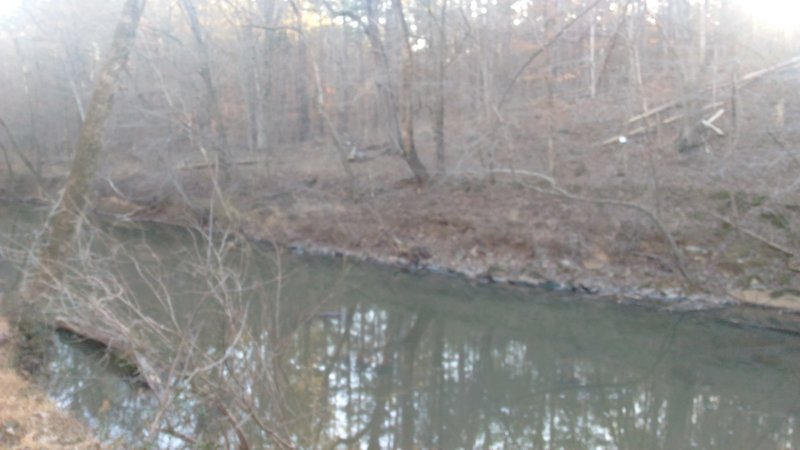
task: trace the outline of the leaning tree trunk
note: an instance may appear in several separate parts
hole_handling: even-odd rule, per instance
[[[57,276],[56,263],[61,257],[63,245],[72,238],[76,228],[76,222],[85,209],[90,184],[96,171],[102,148],[104,126],[111,113],[116,89],[121,73],[126,65],[135,40],[136,32],[147,0],[127,0],[123,8],[122,15],[115,31],[109,52],[98,76],[86,114],[85,120],[81,125],[78,143],[60,207],[52,221],[52,228],[49,241],[42,254],[41,267],[43,276]]]
[[[24,350],[20,355],[19,364],[29,371],[37,370],[44,361],[43,357],[50,333],[42,318],[42,296],[48,287],[61,278],[62,269],[60,264],[66,244],[73,239],[78,223],[86,207],[90,184],[97,168],[102,149],[104,125],[111,114],[115,92],[121,73],[126,65],[135,40],[136,32],[147,0],[126,0],[106,58],[97,79],[85,117],[80,129],[78,142],[72,165],[57,212],[50,221],[49,239],[41,253],[39,263],[31,278],[24,284],[19,294],[20,300],[17,323],[22,338],[19,344]]]

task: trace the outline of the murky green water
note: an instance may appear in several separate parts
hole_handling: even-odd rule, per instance
[[[176,319],[193,332],[194,343],[212,356],[234,341],[236,350],[218,374],[238,381],[242,398],[221,395],[216,405],[196,399],[204,387],[187,378],[173,380],[178,392],[160,400],[113,365],[102,349],[80,344],[62,333],[58,339],[47,388],[57,401],[83,419],[104,439],[168,448],[233,445],[218,434],[228,404],[249,409],[262,423],[243,418],[239,426],[254,449],[276,445],[268,431],[302,448],[476,448],[780,449],[800,448],[800,340],[796,336],[731,326],[696,314],[671,314],[599,300],[522,289],[472,286],[460,280],[431,276],[417,276],[343,262],[284,255],[277,261],[274,252],[233,250],[229,262],[245,280],[239,296],[232,300],[248,331],[237,337],[208,292],[208,274],[193,273],[187,261],[204,258],[202,243],[175,229],[153,228],[115,233],[127,251],[139,254],[143,265],[168,282]],[[17,236],[31,233],[32,216],[0,206],[0,226],[10,233],[15,222]],[[124,273],[130,289],[147,290],[129,262],[108,263]],[[141,294],[140,301],[154,316],[169,322],[169,316],[153,295]],[[168,413],[158,428],[150,427],[162,405]],[[180,356],[180,341],[169,350]]]

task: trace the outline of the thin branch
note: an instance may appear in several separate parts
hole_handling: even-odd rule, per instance
[[[587,14],[605,0],[596,0],[574,17],[566,24],[540,48],[533,52],[522,66],[520,67],[512,78],[502,95],[497,105],[498,109],[502,107],[507,100],[515,84],[524,71],[529,67],[532,62],[560,39],[562,35]]]

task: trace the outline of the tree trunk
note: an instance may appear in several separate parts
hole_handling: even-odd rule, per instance
[[[685,113],[683,119],[682,130],[676,144],[679,151],[684,152],[705,148],[705,131],[701,123],[703,113],[700,84],[705,71],[706,43],[705,44],[706,14],[705,4],[697,5],[696,21],[693,25],[693,29],[699,37],[696,44],[692,42],[692,35],[688,34],[684,38],[687,43],[688,50],[687,55],[682,59],[686,62],[683,67],[683,104]]]
[[[596,18],[592,16],[589,34],[589,77],[589,88],[590,98],[594,99],[597,94],[597,82],[596,59]]]
[[[294,77],[295,97],[298,109],[297,136],[298,142],[306,142],[311,136],[311,124],[310,101],[308,90],[309,79],[308,75],[307,46],[305,40],[302,39],[298,41],[297,70]],[[303,26],[302,21],[298,18],[298,28]]]
[[[428,172],[419,158],[414,145],[414,134],[412,100],[412,84],[414,67],[413,60],[413,53],[408,38],[408,29],[405,19],[401,0],[392,0],[392,7],[400,22],[404,41],[403,50],[403,61],[400,88],[394,93],[389,81],[390,64],[377,25],[374,0],[366,0],[367,20],[364,30],[370,43],[370,48],[377,67],[384,71],[383,76],[376,77],[376,87],[386,110],[388,114],[394,142],[401,150],[403,157],[419,184],[424,186],[429,180]]]
[[[229,170],[231,159],[228,148],[227,135],[224,123],[218,95],[211,76],[210,59],[206,37],[199,20],[196,8],[192,0],[182,0],[182,4],[189,20],[190,27],[196,44],[200,65],[200,73],[206,92],[207,105],[216,135],[215,147],[223,173],[225,179],[229,178]]]
[[[261,74],[261,55],[258,47],[259,41],[257,34],[253,32],[252,22],[242,27],[242,31],[243,61],[244,82],[243,91],[246,97],[248,125],[248,146],[252,153],[260,153],[266,148],[263,113],[263,108],[261,104],[262,95]]]
[[[102,150],[104,126],[112,110],[116,88],[121,74],[125,67],[135,40],[136,32],[147,0],[127,0],[123,7],[121,18],[115,30],[110,49],[99,74],[79,134],[78,142],[71,168],[57,212],[49,222],[49,240],[41,252],[39,263],[30,279],[23,286],[19,296],[21,301],[17,324],[22,340],[19,345],[25,349],[20,361],[20,366],[32,371],[41,367],[49,340],[50,330],[42,320],[42,295],[50,284],[60,279],[62,270],[60,264],[65,245],[72,239],[87,204],[90,184],[96,171]]]
[[[398,19],[401,28],[403,41],[402,49],[403,55],[402,62],[401,81],[398,94],[400,125],[400,138],[403,157],[420,185],[426,184],[429,179],[428,172],[419,158],[415,147],[414,136],[413,105],[412,106],[413,92],[412,86],[414,70],[414,62],[413,53],[409,39],[408,27],[403,10],[402,0],[392,0],[392,7]]]
[[[447,0],[442,0],[442,5],[441,9],[437,57],[437,73],[436,96],[434,110],[434,134],[436,149],[437,172],[441,176],[446,175],[445,134],[445,95],[446,63],[447,46],[446,35],[446,28]]]
[[[76,222],[86,207],[89,187],[97,167],[102,148],[104,126],[112,111],[114,96],[121,73],[126,65],[135,40],[136,31],[147,0],[127,0],[123,9],[121,19],[116,28],[111,46],[104,64],[98,76],[86,113],[86,117],[80,129],[78,144],[59,210],[53,219],[49,242],[43,251],[40,277],[57,277],[56,263],[61,257],[63,245],[72,238],[76,228]]]

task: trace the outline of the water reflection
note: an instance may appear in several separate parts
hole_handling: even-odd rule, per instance
[[[800,341],[787,336],[725,326],[695,317],[668,315],[595,301],[558,298],[552,294],[468,287],[457,281],[414,277],[355,267],[341,280],[341,266],[297,260],[283,289],[279,337],[258,333],[239,356],[244,372],[250,360],[269,360],[268,375],[241,378],[278,385],[281,399],[258,396],[254,405],[300,447],[369,448],[710,448],[800,448],[797,419],[800,415]],[[136,436],[147,423],[153,402],[115,377],[98,382],[108,371],[79,359],[75,346],[63,346],[54,368],[72,376],[54,375],[53,393],[110,436]],[[200,425],[184,430],[198,435]]]
[[[170,280],[169,287],[178,305],[177,318],[192,326],[198,348],[215,357],[235,340],[234,350],[209,380],[176,378],[170,382],[176,388],[169,398],[159,398],[133,381],[99,349],[73,343],[67,335],[59,335],[48,388],[56,400],[87,421],[100,436],[125,446],[142,445],[164,448],[227,447],[245,440],[257,448],[285,443],[302,448],[658,448],[673,449],[702,448],[751,449],[800,448],[800,340],[791,336],[724,325],[695,315],[667,314],[598,300],[517,289],[474,287],[457,280],[412,275],[336,262],[282,256],[278,266],[273,252],[256,252],[240,260],[239,272],[247,275],[234,316],[246,321],[245,331],[233,337],[232,328],[203,293],[203,273],[192,274],[180,267],[194,252],[184,236],[150,231],[126,234],[126,248],[155,243],[161,255],[148,263]],[[154,317],[165,317],[157,301],[147,305]],[[143,288],[135,273],[128,272],[131,289]],[[224,393],[207,402],[212,387]],[[116,270],[130,270],[122,261]],[[178,342],[172,350],[180,357]]]

